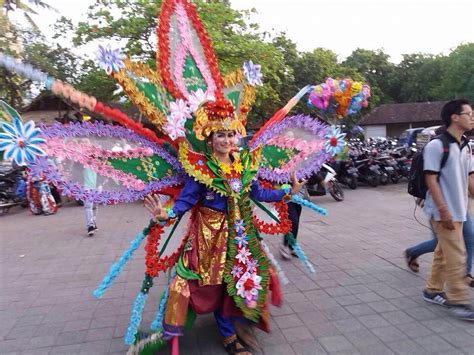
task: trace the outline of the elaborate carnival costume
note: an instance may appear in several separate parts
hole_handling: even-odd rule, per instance
[[[25,157],[33,171],[43,175],[66,194],[78,199],[107,204],[136,201],[152,193],[159,193],[166,203],[170,219],[160,223],[153,221],[138,235],[94,292],[94,296],[101,297],[145,238],[146,272],[142,287],[136,298],[125,340],[136,351],[147,351],[167,338],[182,334],[184,326],[193,318],[193,314],[215,311],[217,320],[230,316],[242,317],[268,331],[268,296],[271,289],[273,303],[278,304],[281,300],[278,288],[278,277],[284,280],[284,275],[259,234],[287,234],[291,241],[290,225],[284,200],[290,199],[323,214],[325,210],[288,193],[288,186],[276,191],[272,185],[290,182],[290,173],[295,172],[298,179],[309,177],[329,158],[342,150],[344,142],[338,128],[331,127],[308,116],[286,116],[290,109],[308,92],[311,104],[322,110],[333,110],[341,116],[357,112],[370,95],[369,87],[357,82],[329,79],[323,84],[305,87],[269,120],[254,136],[248,146],[233,154],[232,164],[223,164],[207,153],[204,141],[212,132],[233,131],[244,138],[246,117],[255,98],[255,85],[261,85],[260,67],[248,61],[241,69],[222,77],[209,39],[192,3],[184,0],[164,0],[160,14],[158,32],[157,71],[125,58],[116,50],[100,47],[99,59],[102,67],[118,81],[131,100],[155,126],[159,133],[148,130],[119,111],[30,66],[0,54],[0,65],[36,81],[44,82],[47,88],[92,112],[121,123],[124,127],[88,122],[42,127],[44,142],[28,136],[28,129],[19,122],[16,129],[0,135],[0,149],[6,149],[9,156],[35,148],[34,156]],[[156,317],[151,326],[152,335],[142,339],[138,332],[144,306],[155,277],[167,271],[169,283],[163,293]],[[189,226],[177,250],[165,256],[165,249],[185,211],[191,211]],[[81,176],[84,167],[98,174],[98,189],[84,188]],[[294,251],[311,272],[315,270],[293,239]],[[117,152],[111,148],[118,144],[128,148]],[[272,202],[271,207],[259,201]],[[262,210],[270,219],[261,217]],[[161,236],[167,237],[160,245]]]

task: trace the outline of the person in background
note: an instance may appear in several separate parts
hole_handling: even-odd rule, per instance
[[[84,205],[86,220],[86,224],[87,232],[88,236],[93,236],[98,229],[96,222],[97,210],[97,205],[90,201],[85,199]],[[83,174],[84,180],[84,184],[85,188],[95,189],[97,185],[97,173],[88,168],[84,168]]]
[[[463,236],[467,254],[466,276],[465,278],[466,282],[470,287],[474,287],[474,279],[471,273],[472,272],[472,268],[474,249],[474,224],[472,214],[469,208],[466,216],[466,220],[463,225]],[[419,264],[417,258],[427,253],[432,253],[436,248],[438,242],[436,238],[436,234],[432,232],[432,239],[420,243],[405,250],[405,258],[409,269],[415,273],[419,272]],[[440,126],[435,132],[435,137],[445,133],[446,129],[445,126]],[[418,205],[423,205],[423,201],[418,201]],[[470,197],[474,197],[472,194]]]
[[[444,153],[443,142],[438,139],[430,141],[423,150],[424,165],[423,169],[428,189],[424,206],[424,211],[430,218],[432,227],[438,241],[434,254],[431,273],[423,293],[423,299],[428,302],[448,307],[452,315],[457,318],[474,322],[474,311],[470,304],[470,297],[468,287],[465,281],[466,255],[465,245],[462,234],[462,230],[468,211],[469,192],[473,195],[474,189],[474,167],[468,140],[463,134],[474,127],[474,118],[472,108],[468,100],[462,99],[452,100],[445,104],[441,112],[441,117],[446,128],[445,134],[449,141],[449,155],[441,175],[440,170],[442,157]],[[443,292],[446,284],[446,293]]]
[[[96,222],[97,210],[97,205],[93,203],[93,202],[89,200],[84,200],[84,205],[86,221],[86,227],[88,236],[93,236],[98,229]],[[97,185],[97,173],[92,170],[88,168],[84,167],[83,173],[84,187],[87,189],[96,189]],[[86,145],[90,144],[89,139],[85,138],[81,142]]]

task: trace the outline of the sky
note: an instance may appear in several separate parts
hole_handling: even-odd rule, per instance
[[[447,54],[461,43],[474,42],[474,1],[462,0],[358,0],[285,0],[231,0],[232,8],[245,9],[255,8],[258,13],[252,16],[252,20],[260,25],[261,30],[276,32],[284,31],[291,40],[296,43],[299,51],[310,51],[317,47],[321,47],[333,50],[342,60],[358,47],[372,50],[381,49],[389,55],[392,62],[397,63],[402,60],[402,54],[420,53],[439,54]],[[44,11],[40,11],[40,26],[46,34],[51,33],[52,24],[60,14],[78,21],[83,19],[88,6],[94,3],[94,0],[46,0],[46,2],[58,10],[59,14]]]

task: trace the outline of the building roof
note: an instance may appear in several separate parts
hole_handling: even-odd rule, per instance
[[[363,117],[359,124],[363,126],[366,125],[377,125],[384,124],[405,123],[428,122],[434,122],[441,121],[440,114],[442,108],[446,101],[436,101],[434,102],[410,103],[388,104],[384,104],[374,109],[368,114]]]

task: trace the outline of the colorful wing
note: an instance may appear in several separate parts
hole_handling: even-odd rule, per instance
[[[144,198],[148,194],[153,191],[163,191],[179,185],[183,182],[184,174],[176,157],[163,145],[161,146],[142,137],[123,127],[107,125],[100,122],[84,122],[64,125],[57,124],[47,127],[42,127],[43,135],[47,140],[43,147],[49,158],[40,158],[31,167],[33,173],[43,176],[61,189],[63,193],[76,199],[87,200],[103,204],[113,204],[121,202],[129,202]]]
[[[300,90],[286,105],[276,112],[254,136],[250,143],[250,147],[254,149],[263,145],[263,155],[261,167],[259,171],[259,177],[268,180],[278,182],[288,182],[292,171],[296,171],[298,179],[305,178],[318,171],[325,160],[342,152],[345,144],[344,140],[345,134],[341,133],[339,128],[321,123],[308,116],[286,116],[302,97],[309,93],[308,104],[313,106],[326,113],[334,113],[340,118],[355,114],[363,107],[367,107],[367,101],[370,96],[370,87],[359,82],[355,82],[350,79],[335,80],[329,77],[325,83],[314,86],[307,86]]]
[[[298,115],[285,118],[264,131],[257,139],[252,142],[251,148],[262,146],[262,159],[258,173],[258,177],[269,181],[282,183],[290,181],[291,173],[296,170],[298,179],[306,178],[318,171],[322,164],[330,158],[330,154],[325,150],[324,146],[329,129],[329,126],[309,116]]]

